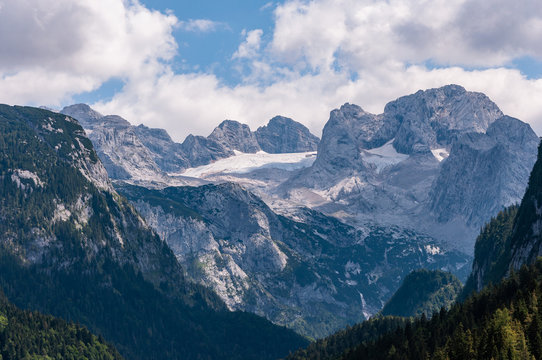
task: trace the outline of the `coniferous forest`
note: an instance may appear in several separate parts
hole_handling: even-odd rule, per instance
[[[0,294],[0,359],[4,360],[27,359],[61,359],[116,360],[122,358],[112,345],[106,343],[102,337],[97,337],[84,327],[47,315],[43,315],[37,312],[24,311],[17,308],[8,301],[3,294]]]
[[[542,302],[542,259],[535,264],[524,267],[497,285],[488,287],[461,303],[454,304],[449,311],[443,309],[435,314],[429,319],[425,315],[404,323],[397,322],[391,331],[380,333],[377,339],[372,335],[387,327],[390,322],[389,318],[376,318],[351,329],[311,345],[307,349],[296,352],[288,359],[384,359],[388,360],[449,359],[459,360],[480,359],[540,359],[542,355]],[[367,331],[361,332],[356,330],[366,326]]]

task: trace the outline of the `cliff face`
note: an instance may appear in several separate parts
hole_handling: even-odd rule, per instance
[[[294,220],[278,215],[257,197],[236,184],[225,183],[218,185],[207,185],[199,187],[172,187],[161,190],[153,190],[127,185],[119,185],[118,190],[130,199],[146,220],[169,245],[191,278],[200,283],[211,286],[230,308],[253,312],[264,316],[278,324],[287,326],[307,336],[318,337],[375,314],[399,286],[402,278],[412,270],[421,267],[450,270],[464,277],[468,269],[469,257],[454,251],[446,251],[434,239],[395,227],[366,226],[362,229],[356,229],[324,214],[307,209],[301,210],[294,215]]]
[[[208,138],[221,144],[226,149],[239,151],[245,153],[255,153],[260,150],[260,147],[255,136],[247,125],[231,120],[225,120],[215,128]]]
[[[473,291],[478,291],[491,282],[496,284],[511,272],[509,271],[520,269],[523,264],[533,264],[542,253],[542,239],[541,235],[542,221],[542,211],[540,207],[542,200],[542,147],[538,149],[538,158],[531,172],[527,189],[519,206],[515,206],[503,211],[483,228],[476,242],[475,256],[472,273],[469,278],[463,296],[467,295]]]
[[[429,208],[437,216],[439,221],[444,222],[459,216],[465,217],[467,224],[478,225],[484,223],[492,214],[496,214],[505,206],[509,206],[517,202],[522,197],[525,190],[525,181],[528,177],[531,170],[536,148],[538,144],[538,138],[528,125],[516,119],[504,116],[498,119],[490,125],[485,134],[481,133],[469,133],[457,139],[453,144],[448,159],[443,165],[438,177],[432,188],[429,201]]]
[[[475,237],[480,227],[500,210],[519,201],[526,186],[529,172],[535,160],[538,138],[529,125],[503,114],[494,103],[483,94],[468,92],[455,84],[441,88],[422,91],[398,99],[387,104],[383,113],[378,115],[368,113],[356,105],[347,104],[331,112],[329,121],[324,128],[316,160],[311,167],[300,172],[281,185],[279,189],[280,196],[305,205],[315,207],[327,213],[343,213],[345,219],[355,218],[358,222],[379,219],[384,223],[410,227],[430,234],[463,251],[472,252]]]
[[[114,190],[92,144],[79,124],[68,116],[34,108],[0,106],[0,290],[18,306],[43,312],[80,322],[113,343],[124,356],[134,359],[165,358],[234,358],[241,357],[259,359],[263,356],[278,358],[307,342],[299,336],[251,314],[231,314],[216,294],[207,288],[189,281],[172,251],[145,222],[131,204]],[[110,119],[121,124],[120,119]],[[254,327],[262,331],[254,333]]]
[[[257,139],[258,143],[262,150],[268,153],[292,153],[316,151],[319,142],[319,138],[315,136],[303,125],[288,118],[280,116],[276,116],[270,120],[268,124],[257,129],[254,133]]]

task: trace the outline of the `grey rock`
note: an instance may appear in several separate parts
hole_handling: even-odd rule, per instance
[[[276,116],[269,121],[267,125],[258,128],[254,133],[258,143],[262,150],[268,153],[291,153],[316,151],[319,142],[319,138],[310,133],[309,129],[303,125],[289,118],[280,116]]]
[[[376,313],[399,286],[402,278],[412,270],[421,267],[451,270],[465,279],[468,270],[469,257],[455,251],[447,251],[432,238],[396,227],[383,227],[372,224],[360,229],[349,226],[332,217],[304,208],[296,212],[295,221],[275,213],[258,197],[236,184],[224,183],[197,187],[172,187],[161,190],[150,190],[140,187],[118,184],[117,190],[129,198],[149,223],[169,245],[191,278],[214,289],[230,309],[248,311],[265,316],[273,322],[290,327],[307,336],[321,337],[337,329],[364,319]]]
[[[431,89],[400,98],[386,105],[384,112],[385,122],[391,128],[396,128],[394,146],[401,153],[410,154],[417,151],[427,151],[431,149],[448,147],[459,133],[474,132],[485,132],[490,124],[503,115],[499,108],[483,93],[469,92],[457,85],[449,85],[436,89]]]
[[[140,140],[154,155],[154,160],[161,170],[167,172],[178,172],[186,168],[190,167],[190,162],[187,158],[180,143],[174,142],[165,129],[150,128],[142,124],[134,128],[135,132]]]
[[[341,218],[353,224],[376,220],[382,223],[408,227],[429,234],[471,254],[475,238],[481,226],[504,207],[520,200],[536,155],[537,138],[529,125],[503,115],[496,105],[486,95],[467,91],[456,84],[436,89],[431,89],[400,98],[387,104],[382,115],[369,114],[357,105],[347,104],[331,112],[329,121],[324,128],[316,160],[311,167],[301,171],[279,186],[276,192],[278,196],[332,214],[340,214]]]
[[[235,155],[232,149],[228,149],[222,144],[214,140],[199,136],[189,135],[182,144],[182,150],[193,168],[201,165],[205,165],[217,160]]]
[[[85,104],[75,104],[68,106],[64,107],[60,112],[63,114],[70,116],[78,120],[79,123],[86,129],[91,127],[95,124],[99,123],[103,117],[103,115],[96,111],[92,109],[89,105]]]
[[[260,147],[254,135],[248,126],[232,120],[225,120],[214,129],[207,139],[221,144],[224,148],[232,151],[235,150],[245,153],[255,153],[259,151]]]
[[[439,221],[446,222],[458,216],[463,216],[468,225],[473,225],[477,226],[486,222],[504,208],[518,202],[522,197],[525,191],[526,181],[536,160],[536,151],[539,139],[529,125],[510,117],[504,116],[492,123],[485,133],[469,133],[462,136],[455,141],[447,161],[443,163],[440,173],[431,191],[429,202],[429,208],[437,217]]]

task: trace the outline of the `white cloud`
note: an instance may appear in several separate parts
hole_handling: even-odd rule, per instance
[[[275,12],[276,26],[271,48],[275,56],[286,62],[297,64],[304,62],[306,66],[317,69],[331,66],[336,62],[353,70],[357,70],[389,62],[416,63],[431,60],[442,65],[492,66],[503,65],[514,58],[527,55],[542,58],[542,6],[533,0],[497,0],[493,1],[479,0],[393,0],[385,1],[363,0],[322,0],[309,2],[293,0],[278,6]]]
[[[381,113],[386,103],[396,98],[419,90],[455,83],[464,85],[468,90],[484,92],[508,114],[530,122],[538,133],[542,133],[542,107],[539,100],[542,96],[542,80],[528,80],[517,71],[503,68],[480,71],[467,71],[458,67],[432,70],[417,66],[391,69],[383,73],[366,73],[354,82],[344,74],[331,72],[291,77],[264,87],[247,84],[231,88],[222,85],[214,75],[175,75],[170,73],[161,77],[154,83],[132,84],[110,102],[94,105],[101,113],[118,113],[136,123],[142,122],[150,126],[166,128],[176,140],[182,141],[188,133],[208,135],[219,122],[225,119],[233,119],[249,124],[252,130],[264,124],[272,117],[278,114],[291,117],[303,123],[319,136],[331,110],[347,102],[355,103],[374,113]]]
[[[244,31],[243,30],[243,34],[246,35],[245,41],[239,45],[238,50],[234,53],[233,58],[251,58],[255,57],[258,53],[260,49],[261,43],[261,38],[264,32],[260,29],[256,29],[248,32]]]
[[[485,92],[508,114],[529,122],[542,135],[542,80],[528,80],[519,71],[502,67],[515,57],[527,55],[542,59],[542,10],[530,0],[496,0],[490,3],[482,0],[387,0],[337,0],[289,1],[275,7],[275,26],[270,43],[266,43],[261,28],[248,32],[231,60],[242,64],[250,71],[241,83],[235,86],[226,86],[214,74],[198,73],[175,74],[169,64],[178,50],[172,34],[175,28],[188,26],[189,22],[179,22],[175,16],[149,10],[135,1],[111,0],[33,0],[0,1],[0,102],[25,104],[54,105],[68,101],[71,95],[91,91],[113,77],[125,80],[125,87],[110,100],[93,104],[100,112],[124,116],[133,123],[165,128],[179,141],[189,133],[207,135],[224,118],[236,119],[256,128],[278,113],[303,122],[318,136],[332,109],[346,102],[356,103],[371,112],[381,113],[386,102],[418,90],[457,82],[469,90]],[[200,31],[213,28],[211,24],[194,19],[193,29]],[[428,61],[440,66],[436,70],[422,65]],[[470,72],[458,66],[481,67]]]
[[[208,19],[190,19],[186,21],[180,21],[178,26],[181,30],[192,32],[211,32],[215,31],[219,29],[226,29],[228,28],[227,24],[220,22],[213,21]]]
[[[36,0],[3,1],[0,16],[0,91],[3,102],[33,104],[57,104],[74,94],[95,89],[112,77],[131,78],[136,74],[162,71],[162,63],[169,60],[175,55],[177,46],[171,32],[178,21],[176,17],[149,10],[135,1],[111,0]],[[48,77],[50,81],[40,81]]]

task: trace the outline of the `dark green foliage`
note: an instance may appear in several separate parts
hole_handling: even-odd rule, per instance
[[[542,239],[539,225],[541,220],[539,208],[542,201],[542,143],[538,150],[538,159],[532,170],[526,192],[519,206],[513,206],[502,211],[483,228],[475,246],[475,259],[473,263],[473,271],[460,298],[463,299],[472,292],[480,290],[485,285],[498,282],[502,279],[513,269],[518,269],[523,263],[533,263],[539,254],[539,250],[542,245]]]
[[[85,328],[48,315],[43,315],[39,313],[20,310],[8,302],[4,295],[0,293],[0,359],[6,360],[17,359],[33,359],[37,358],[56,359],[85,359],[108,360],[122,359],[119,353],[110,345],[105,343],[103,339],[99,338],[91,333]]]
[[[382,315],[388,315],[408,317],[412,317],[422,315],[431,316],[434,312],[438,312],[442,307],[449,308],[454,302],[462,288],[462,284],[453,274],[438,270],[431,270],[421,269],[412,272],[406,276],[401,286],[395,293],[381,311]]]
[[[417,318],[414,322],[387,334],[374,341],[363,343],[351,350],[335,355],[336,359],[410,359],[414,360],[423,359],[540,359],[542,355],[541,325],[542,321],[542,282],[542,259],[529,267],[525,266],[518,272],[505,279],[497,286],[490,286],[461,303],[457,303],[448,311],[443,309],[429,320],[424,316]],[[292,359],[316,359],[321,354],[314,354],[306,358],[301,351]]]
[[[112,261],[104,263],[101,271],[89,270],[98,267],[96,263],[80,264],[73,267],[70,272],[52,271],[45,273],[37,267],[26,268],[12,258],[2,257],[0,261],[0,285],[13,302],[24,307],[50,313],[64,318],[82,323],[112,342],[126,358],[135,359],[161,358],[168,359],[190,358],[213,359],[223,358],[236,359],[246,359],[275,358],[308,343],[290,331],[273,325],[264,319],[252,314],[226,311],[212,312],[205,305],[203,299],[193,298],[194,306],[189,306],[180,300],[169,298],[157,290],[138,273],[128,266],[120,267]]]
[[[503,210],[487,224],[483,227],[479,236],[477,237],[475,245],[475,259],[473,265],[477,272],[470,275],[459,299],[464,299],[474,291],[478,291],[485,285],[492,283],[498,283],[502,278],[508,269],[508,265],[505,261],[504,253],[510,248],[510,242],[515,219],[518,211],[518,206],[514,205]],[[478,284],[477,274],[481,274],[481,284]]]
[[[538,150],[538,159],[534,166],[529,179],[528,187],[519,207],[514,224],[514,229],[510,239],[510,245],[506,250],[503,261],[513,267],[518,268],[517,260],[524,262],[529,263],[535,262],[540,253],[539,250],[542,245],[542,233],[540,229],[541,216],[540,211],[540,207],[542,203],[542,142]],[[515,261],[516,263],[510,264]],[[525,253],[520,255],[519,253]]]
[[[393,332],[400,328],[404,327],[410,320],[405,318],[389,316],[376,317],[340,331],[326,338],[314,342],[305,349],[299,350],[286,359],[334,359],[348,350],[356,347],[360,344],[371,342],[381,337],[382,335]]]
[[[0,106],[0,288],[16,306],[51,314],[82,324],[114,344],[123,356],[130,359],[270,359],[285,355],[291,350],[307,344],[306,340],[294,333],[252,314],[228,312],[219,297],[207,289],[186,281],[181,269],[169,247],[142,223],[139,216],[126,200],[114,192],[98,188],[81,170],[98,164],[98,159],[82,129],[76,122],[64,116],[40,109]],[[84,219],[72,212],[63,219],[58,219],[58,203],[74,207],[80,201],[88,210],[88,218]],[[22,172],[32,173],[40,179],[33,180]]]

